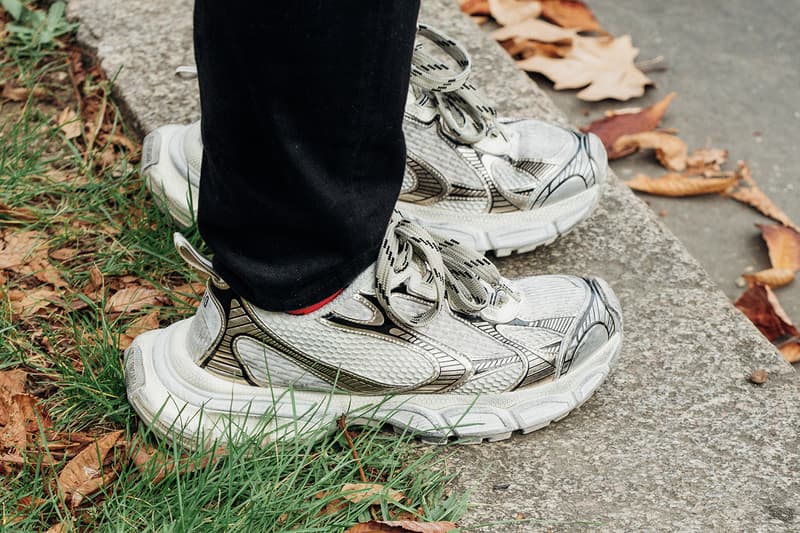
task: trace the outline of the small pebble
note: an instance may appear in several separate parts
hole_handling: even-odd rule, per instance
[[[658,213],[659,216],[662,217],[666,217],[668,213],[669,212],[665,209],[661,209]]]
[[[744,267],[744,272],[747,273],[752,273],[755,271],[755,267],[751,265]]]
[[[497,483],[493,485],[493,490],[505,490],[509,488],[510,487],[510,483]]]
[[[743,288],[747,286],[747,282],[744,278],[740,276],[735,281],[736,286],[740,288]]]
[[[516,520],[524,520],[526,517],[527,516],[523,513],[518,512],[518,513],[515,514],[514,517]]]
[[[749,378],[749,382],[760,385],[765,383],[767,379],[767,372],[763,369],[757,369],[752,372]]]

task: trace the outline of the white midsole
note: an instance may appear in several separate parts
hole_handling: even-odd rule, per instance
[[[319,428],[331,428],[340,415],[348,413],[349,419],[378,421],[426,435],[438,437],[451,436],[495,440],[506,438],[514,431],[532,431],[562,417],[586,400],[607,376],[620,348],[622,333],[617,333],[604,345],[558,380],[510,392],[473,395],[451,393],[443,394],[413,394],[378,397],[296,390],[284,387],[261,388],[228,381],[199,367],[188,352],[186,338],[190,325],[191,317],[165,328],[140,335],[126,352],[126,378],[129,400],[144,421],[160,434],[180,440],[189,447],[207,447],[241,433],[275,438],[312,433]]]
[[[601,187],[596,185],[587,190],[555,203],[528,210],[509,213],[461,213],[437,207],[409,203],[400,201],[397,206],[406,216],[423,225],[430,231],[455,239],[465,245],[481,252],[494,251],[499,255],[507,255],[512,252],[524,252],[549,243],[569,231],[591,214],[599,202]],[[199,190],[190,181],[188,173],[182,173],[174,161],[174,151],[170,146],[174,138],[183,131],[184,126],[168,125],[157,129],[148,136],[153,152],[150,162],[144,161],[144,171],[148,186],[161,203],[160,207],[165,210],[183,227],[191,226],[195,222]]]

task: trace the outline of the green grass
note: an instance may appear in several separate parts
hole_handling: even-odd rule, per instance
[[[72,26],[63,21],[58,6],[53,12],[26,1],[17,20],[0,12],[13,31],[0,42],[0,83],[30,90],[28,101],[3,101],[0,113],[0,231],[38,231],[46,235],[48,249],[77,248],[74,258],[50,261],[67,284],[59,294],[65,303],[28,318],[12,315],[7,289],[0,299],[0,369],[22,367],[30,372],[31,392],[39,396],[55,427],[33,437],[26,465],[14,466],[0,484],[0,527],[5,531],[43,531],[62,520],[78,531],[339,531],[358,521],[376,518],[389,519],[402,511],[430,520],[458,519],[466,505],[463,495],[447,496],[447,485],[453,474],[445,468],[446,448],[419,448],[410,436],[388,435],[377,429],[363,429],[354,440],[362,464],[370,479],[407,494],[403,503],[383,499],[381,505],[349,504],[334,512],[322,512],[347,482],[360,482],[358,466],[341,431],[262,447],[255,438],[232,445],[219,461],[208,461],[210,452],[192,452],[184,459],[177,459],[186,451],[152,437],[126,402],[118,337],[136,317],[150,310],[116,316],[104,312],[108,288],[125,275],[146,281],[170,296],[178,285],[200,281],[173,249],[171,235],[176,227],[156,209],[137,170],[137,154],[93,138],[92,131],[68,141],[54,120],[66,105],[78,110],[77,93],[87,97],[80,105],[109,109],[110,119],[103,122],[116,132],[134,138],[110,97],[110,83],[89,69],[85,79],[77,85],[68,66]],[[159,483],[151,483],[155,471],[142,471],[129,460],[117,460],[118,478],[74,510],[69,510],[54,483],[66,460],[47,465],[48,454],[39,453],[45,433],[81,431],[95,435],[122,428],[128,441],[143,440],[174,462],[178,460],[200,465],[196,469],[176,468]],[[28,291],[44,286],[32,273],[8,271],[6,287]],[[94,299],[82,293],[95,266],[103,273],[107,293]],[[163,325],[191,314],[192,306],[180,304],[159,308]],[[204,248],[196,229],[185,232],[194,245]],[[17,2],[1,1],[6,9]]]

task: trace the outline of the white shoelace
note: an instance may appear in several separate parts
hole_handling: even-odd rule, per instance
[[[389,315],[398,322],[412,327],[424,325],[437,316],[446,301],[454,311],[473,315],[478,313],[489,305],[498,303],[498,295],[504,295],[518,301],[518,295],[508,286],[490,260],[478,253],[462,246],[452,239],[444,239],[431,235],[423,228],[403,218],[396,212],[391,219],[376,262],[376,297]],[[425,277],[424,281],[435,288],[436,295],[432,304],[423,313],[406,317],[391,304],[393,291],[411,278],[415,273]]]
[[[464,47],[443,33],[428,26],[419,24],[412,58],[411,81],[412,88],[419,100],[432,102],[436,106],[446,133],[455,140],[468,145],[479,141],[489,135],[502,134],[496,122],[497,112],[483,94],[469,79],[471,72],[471,58]],[[433,55],[434,47],[450,57],[456,64],[460,70],[439,60]]]

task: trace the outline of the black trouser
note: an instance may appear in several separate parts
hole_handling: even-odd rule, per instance
[[[214,267],[236,292],[260,307],[275,311],[293,310],[318,302],[344,287],[374,261],[401,185],[405,158],[402,123],[419,0],[295,0],[288,2],[195,0],[195,50],[199,74],[204,148],[198,218],[200,233],[214,252]]]

